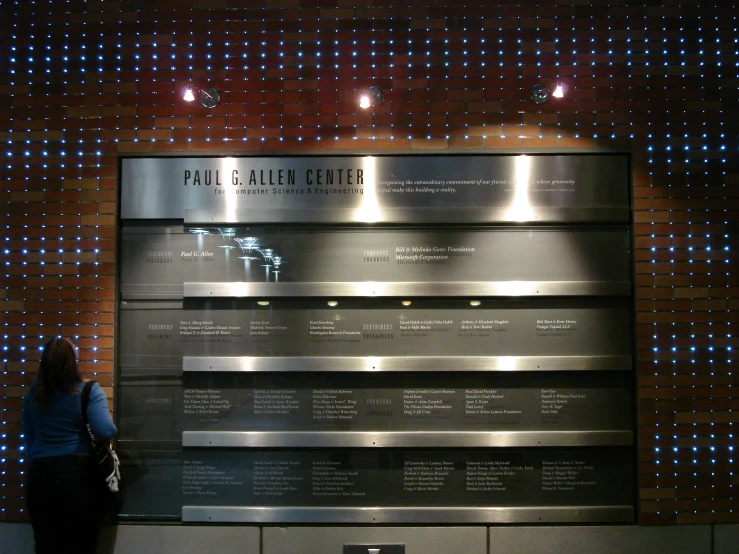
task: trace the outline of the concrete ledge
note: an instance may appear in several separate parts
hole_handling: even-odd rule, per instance
[[[293,554],[341,554],[344,544],[405,544],[407,554],[511,554],[572,554],[576,553],[611,554],[736,554],[739,541],[739,525],[649,526],[574,526],[428,527],[319,527],[315,526],[293,527],[278,527],[187,525],[176,524],[167,525],[123,524],[103,527],[98,554],[167,554],[173,552],[180,554]],[[33,554],[34,544],[30,523],[0,523],[0,554]]]
[[[405,544],[405,554],[487,554],[486,528],[482,527],[264,527],[263,532],[263,554],[342,554],[344,544]]]
[[[634,526],[614,526],[520,527],[499,527],[490,529],[490,554],[508,554],[512,552],[519,554],[562,554],[585,553],[612,554],[712,554],[711,543],[711,527],[707,525],[683,526],[653,526],[649,527],[633,525]]]
[[[31,525],[26,523],[0,523],[0,554],[33,554],[35,545]]]
[[[735,554],[739,548],[739,524],[733,524],[731,525],[714,525],[714,532],[713,543],[714,547],[713,554]]]
[[[260,531],[259,527],[233,526],[157,525],[122,525],[106,527],[102,531],[98,550],[99,554],[121,554],[125,553],[150,554],[176,553],[181,554],[216,553],[221,554],[255,554],[260,552]]]

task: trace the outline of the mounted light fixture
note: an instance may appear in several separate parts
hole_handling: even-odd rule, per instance
[[[206,108],[212,108],[218,105],[220,101],[220,93],[214,88],[209,88],[201,89],[188,86],[183,97],[184,100],[188,102],[193,102],[196,98],[196,93],[202,106]]]
[[[564,94],[564,90],[561,84],[557,84],[553,89],[546,85],[540,84],[535,84],[530,90],[530,96],[533,102],[537,104],[544,104],[548,102],[551,97],[558,98],[563,98]]]
[[[382,91],[378,86],[373,86],[362,92],[359,98],[359,106],[364,109],[381,104],[383,102],[384,96]]]
[[[530,91],[530,96],[533,102],[537,104],[543,104],[549,101],[550,97],[550,92],[548,87],[542,84],[537,84],[532,87]]]

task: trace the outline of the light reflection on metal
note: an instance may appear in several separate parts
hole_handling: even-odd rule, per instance
[[[239,204],[239,195],[232,193],[235,191],[227,190],[221,191],[225,197],[225,210],[229,221],[234,221],[236,212]],[[226,157],[217,161],[217,164],[221,177],[232,173],[236,164],[234,157]]]
[[[231,236],[232,240],[237,243],[243,254],[238,258],[244,260],[244,269],[247,274],[251,273],[250,262],[261,258],[261,267],[265,267],[265,280],[270,281],[270,274],[274,274],[275,282],[279,281],[280,266],[284,263],[283,257],[275,255],[274,249],[268,248],[260,248],[258,244],[259,238],[254,236],[240,237]],[[229,228],[225,231],[232,231]]]
[[[234,239],[235,233],[235,229],[227,228],[223,229],[218,229],[225,244],[219,245],[220,248],[227,249],[232,249],[237,247],[230,242]]]
[[[526,296],[537,293],[539,292],[532,290],[532,283],[525,281],[504,281],[499,284],[500,294],[504,296]]]
[[[371,223],[379,221],[382,215],[377,195],[377,159],[373,156],[364,156],[361,161],[362,167],[364,174],[364,191],[362,195],[362,200],[353,217],[354,221]]]
[[[506,217],[508,220],[524,222],[535,219],[534,212],[530,203],[529,196],[531,157],[526,155],[516,156],[515,169],[514,196],[512,202],[507,210]]]
[[[255,260],[259,258],[251,255],[253,250],[253,249],[257,248],[257,243],[258,239],[255,237],[245,237],[241,238],[235,237],[234,239],[240,247],[243,254],[239,259],[248,260]]]
[[[237,238],[233,239],[239,244],[243,251],[251,252],[251,250],[259,247],[257,246],[258,238],[256,237],[244,237],[242,238]]]
[[[518,367],[518,361],[513,357],[500,357],[499,360],[498,371],[517,371]]]

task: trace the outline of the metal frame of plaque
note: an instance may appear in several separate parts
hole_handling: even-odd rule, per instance
[[[623,466],[634,451],[633,398],[626,400],[626,376],[633,376],[633,310],[623,308],[633,297],[630,160],[626,153],[593,154],[303,155],[295,156],[131,157],[120,158],[120,245],[116,396],[122,460],[132,478],[120,516],[205,523],[392,524],[623,523],[635,520],[633,469]],[[364,506],[362,498],[376,494],[379,482],[393,484],[386,505],[376,498]],[[537,379],[500,386],[508,374],[535,375]],[[597,417],[599,407],[630,411],[617,417]],[[372,382],[359,392],[351,388],[358,378]],[[454,375],[463,383],[447,388]]]

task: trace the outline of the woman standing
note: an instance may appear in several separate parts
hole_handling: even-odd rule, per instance
[[[45,345],[41,357],[37,379],[23,401],[23,430],[30,467],[28,478],[27,504],[35,538],[36,554],[56,553],[95,554],[102,512],[101,486],[94,478],[89,465],[90,444],[81,415],[81,392],[84,384],[78,367],[75,345],[67,338],[53,338]],[[87,416],[94,435],[101,440],[109,440],[116,434],[116,428],[111,418],[106,397],[99,385],[95,384],[90,394]]]

